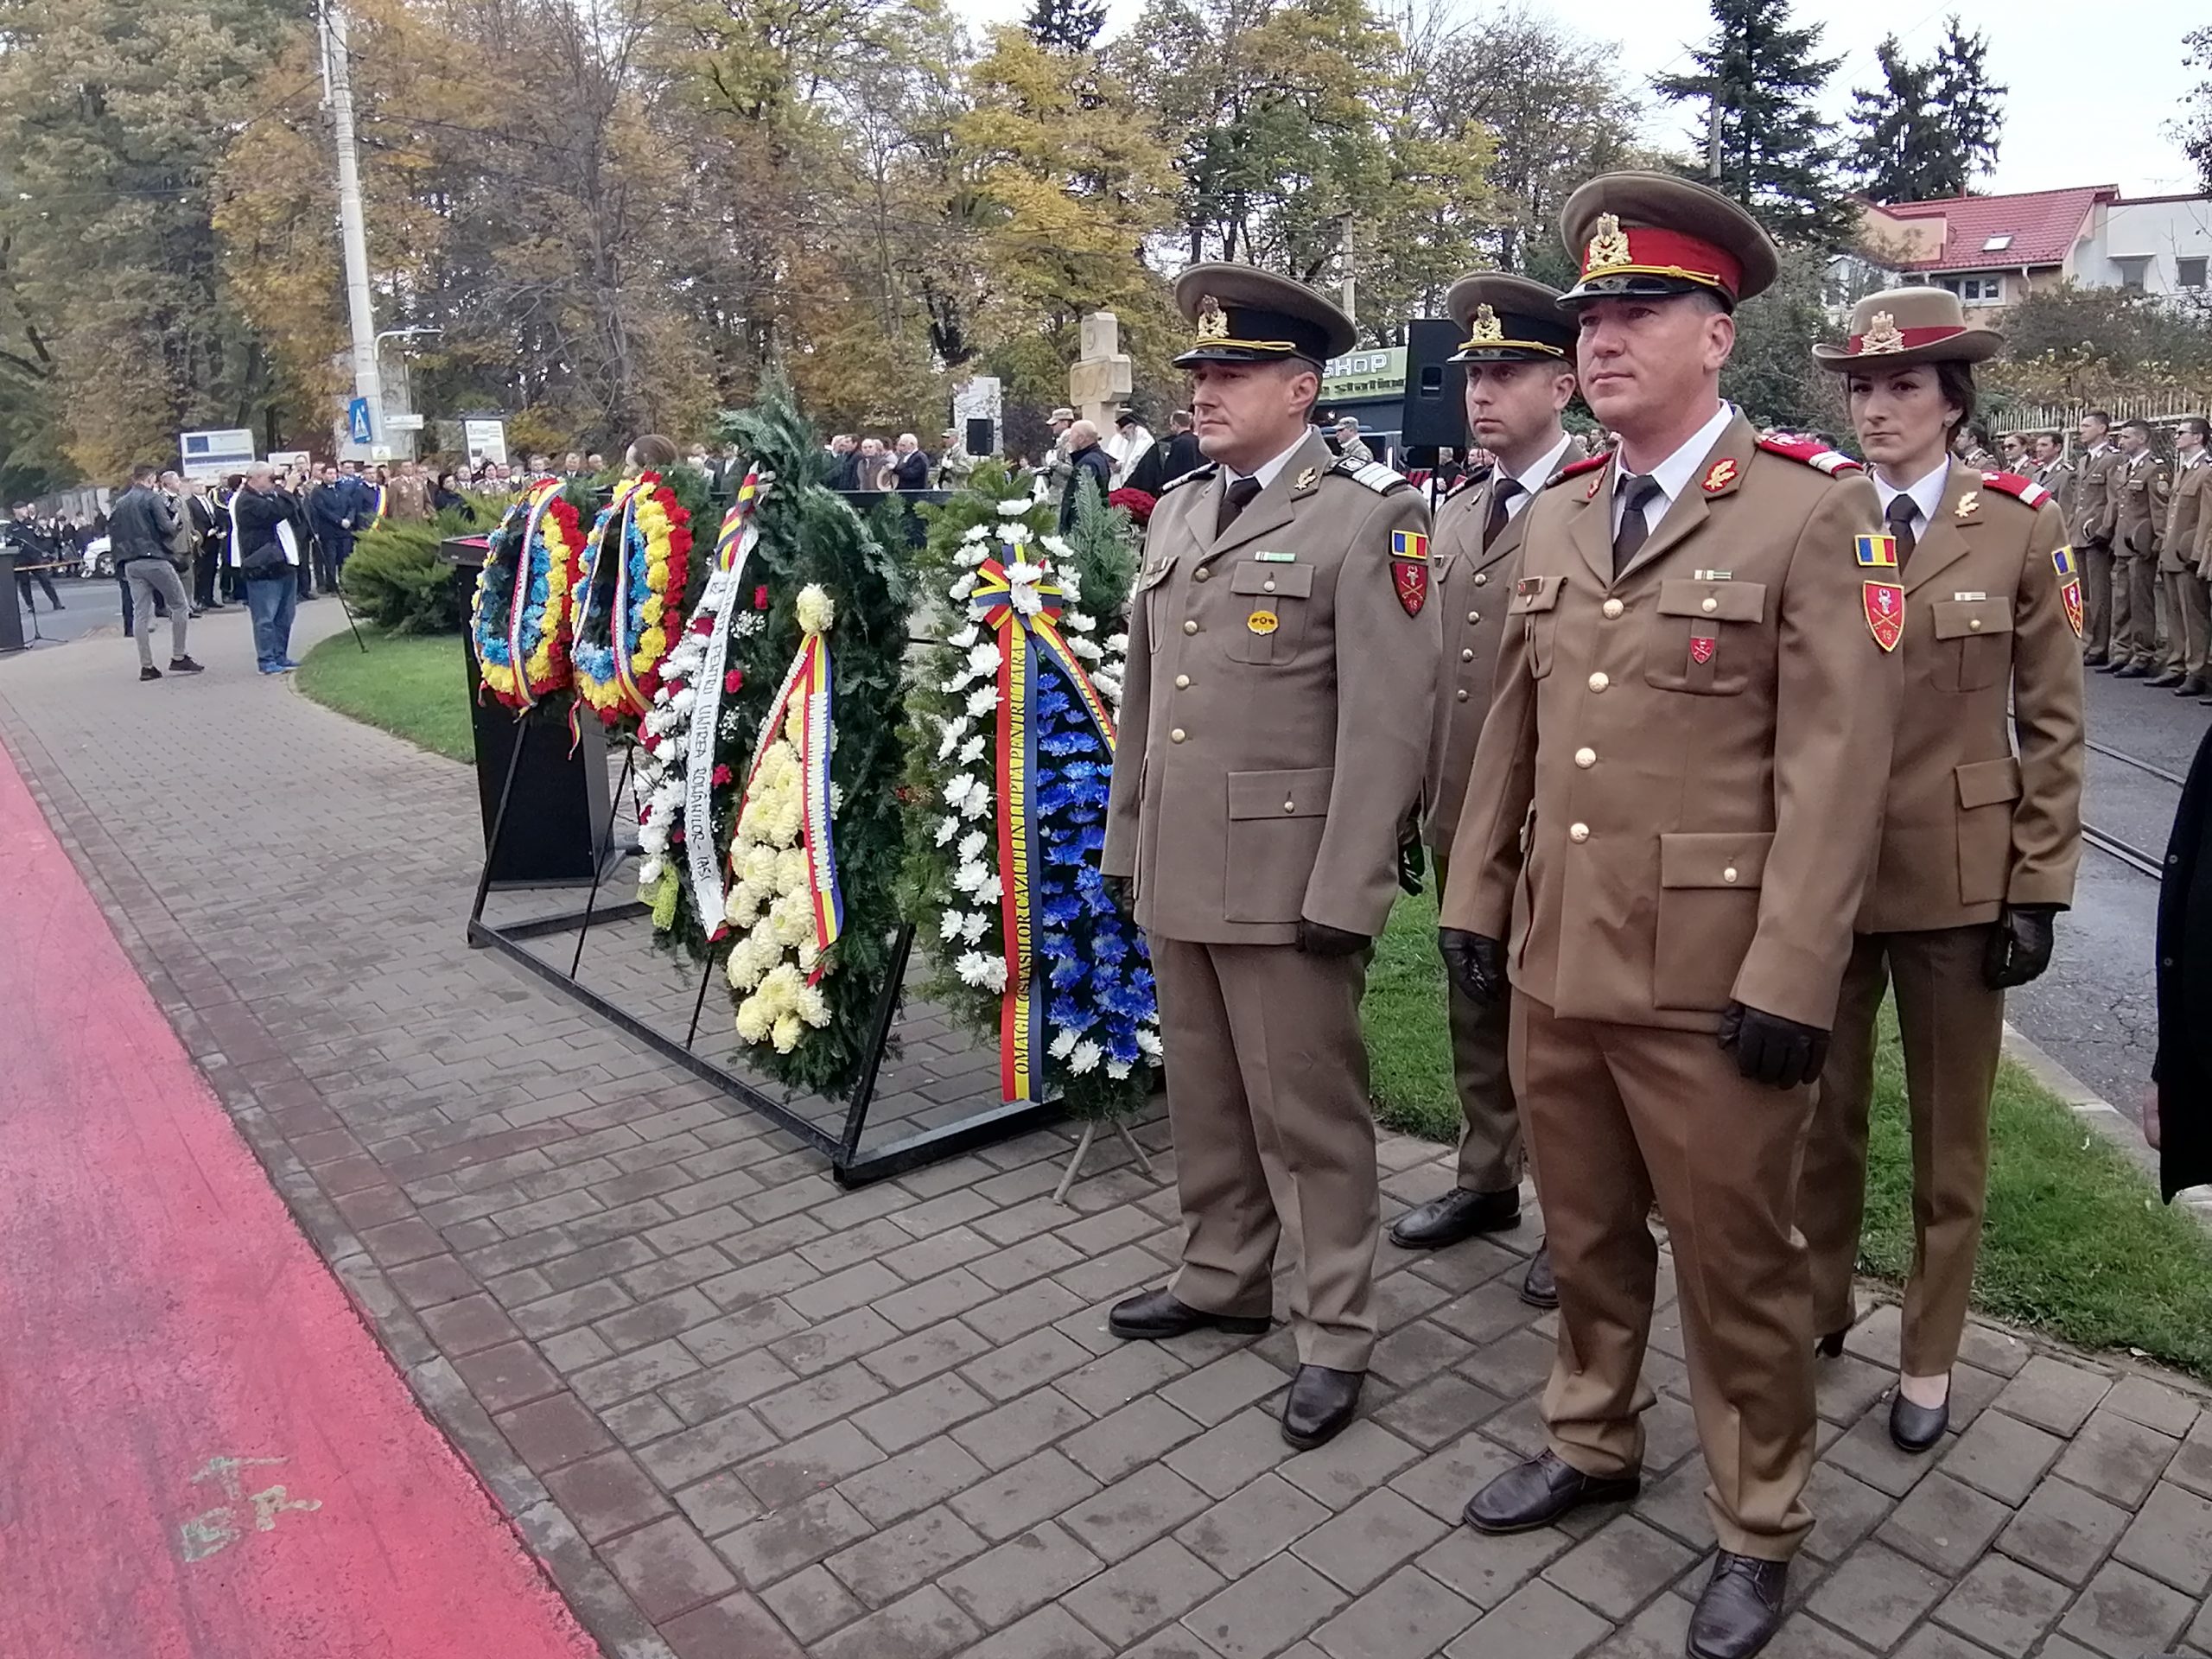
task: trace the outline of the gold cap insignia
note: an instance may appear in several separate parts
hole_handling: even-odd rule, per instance
[[[1595,270],[1630,264],[1632,257],[1629,240],[1616,215],[1605,213],[1596,219],[1586,251],[1585,270]]]
[[[1887,312],[1878,312],[1872,316],[1862,338],[1860,348],[1862,354],[1891,353],[1904,349],[1904,342],[1903,334],[1897,327],[1893,315]]]
[[[1471,325],[1470,344],[1487,344],[1503,342],[1503,329],[1491,305],[1484,303],[1478,305]]]
[[[1195,323],[1198,339],[1202,341],[1227,340],[1230,334],[1229,321],[1225,312],[1215,296],[1208,295],[1202,297]]]

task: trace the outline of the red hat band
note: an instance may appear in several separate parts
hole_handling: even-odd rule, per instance
[[[1619,227],[1602,218],[1584,253],[1583,279],[1623,275],[1643,275],[1676,277],[1719,288],[1732,296],[1740,289],[1742,263],[1722,247],[1687,233],[1656,227]]]
[[[1967,327],[1943,325],[1901,328],[1891,327],[1848,337],[1846,349],[1850,354],[1874,356],[1914,349],[1946,341],[1970,332]]]

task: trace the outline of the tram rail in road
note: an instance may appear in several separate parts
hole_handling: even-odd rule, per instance
[[[2152,880],[2160,879],[2163,868],[2161,857],[2086,823],[2082,826],[2082,837],[2087,843]],[[2088,749],[2179,788],[2186,782],[2181,774],[2118,748],[2085,737],[2084,745]]]

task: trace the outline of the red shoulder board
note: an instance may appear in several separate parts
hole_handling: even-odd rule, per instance
[[[1562,480],[1602,468],[1611,458],[1609,451],[1576,460],[1563,466],[1547,480],[1546,488]]]
[[[2049,492],[2029,478],[2011,472],[1993,471],[1981,474],[1981,483],[1985,488],[2015,497],[2035,509],[2052,499]]]
[[[1799,461],[1834,477],[1846,473],[1864,471],[1861,463],[1841,453],[1813,442],[1760,438],[1756,446],[1761,450]]]

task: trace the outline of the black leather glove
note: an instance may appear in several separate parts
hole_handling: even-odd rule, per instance
[[[1417,836],[1409,836],[1401,842],[1398,850],[1398,880],[1402,890],[1408,894],[1419,895],[1423,890],[1424,866],[1424,849]]]
[[[1478,1006],[1490,1007],[1504,995],[1507,985],[1503,941],[1450,927],[1439,927],[1438,947],[1453,986]]]
[[[1101,882],[1108,895],[1121,911],[1133,915],[1134,906],[1133,884],[1130,879],[1123,876],[1102,874]]]
[[[1302,918],[1299,922],[1296,945],[1300,952],[1325,957],[1349,956],[1368,947],[1372,943],[1368,936],[1341,930]]]
[[[1821,1073],[1831,1035],[1827,1030],[1803,1025],[1732,1001],[1722,1014],[1718,1034],[1721,1047],[1734,1050],[1741,1075],[1770,1086],[1783,1089],[1813,1083]]]
[[[2005,906],[1993,926],[1984,951],[1983,971],[1986,985],[2001,990],[2026,984],[2041,976],[2049,965],[2055,944],[2054,918],[2061,906],[2047,905]]]

